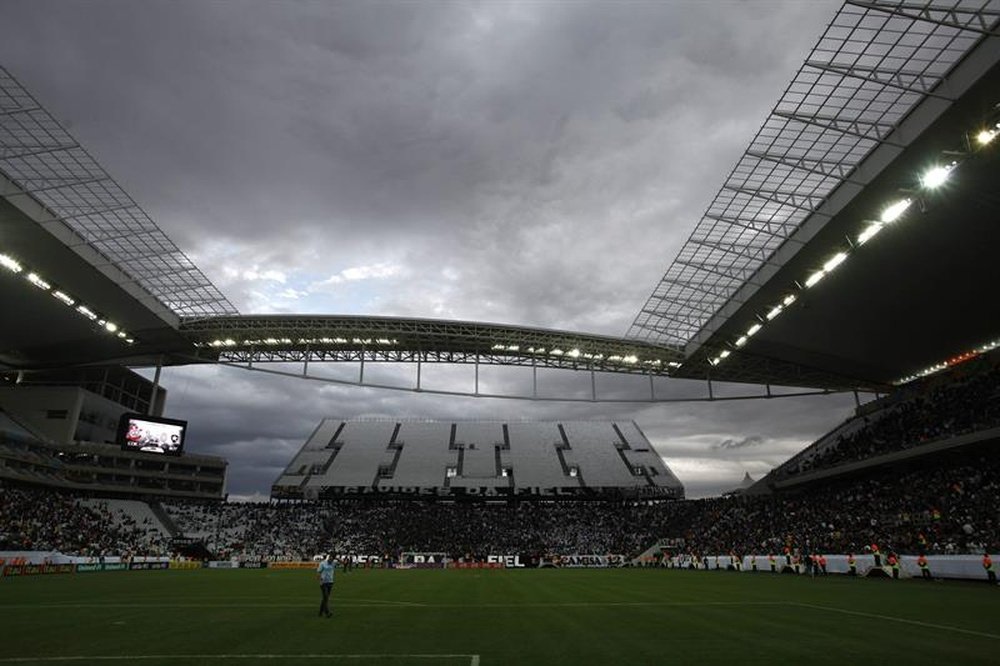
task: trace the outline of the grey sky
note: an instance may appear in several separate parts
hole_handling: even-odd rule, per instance
[[[242,312],[362,313],[472,319],[621,335],[838,6],[828,2],[342,2],[80,2],[6,0],[0,25],[0,60],[73,132]],[[209,368],[167,370],[170,414],[191,420],[191,448],[230,458],[232,493],[262,492],[321,417],[361,415],[508,418],[635,418],[694,496],[738,484],[745,469],[758,476],[845,417],[852,402],[844,397],[666,406],[538,404],[433,397],[352,389]],[[467,375],[465,367],[436,370],[441,387]],[[513,378],[498,370],[484,380],[506,386]],[[690,395],[703,389],[684,385],[669,390]]]

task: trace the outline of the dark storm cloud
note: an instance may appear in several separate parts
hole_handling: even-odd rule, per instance
[[[828,2],[420,3],[167,2],[7,0],[0,23],[0,59],[61,119],[242,311],[350,312],[475,319],[622,335],[837,6]],[[690,460],[690,479],[723,488],[722,466],[747,465],[758,471],[776,463],[843,417],[848,401],[775,401],[749,409],[734,404],[647,407],[459,400],[360,390],[200,368],[169,372],[170,409],[192,421],[193,447],[229,456],[238,493],[261,488],[324,415],[399,414],[440,417],[634,418],[678,470]],[[765,438],[759,446],[720,450],[713,445],[751,432]],[[565,377],[551,382],[587,394],[589,378]],[[468,381],[464,368],[440,372],[441,382]],[[492,381],[502,389],[518,382],[502,372]],[[663,387],[664,395],[695,390],[680,383]]]
[[[714,449],[731,450],[744,448],[747,447],[757,446],[765,442],[762,436],[754,435],[737,440],[733,439],[726,439],[711,446]]]

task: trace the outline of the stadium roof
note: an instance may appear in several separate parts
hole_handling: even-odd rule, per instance
[[[969,2],[859,2],[848,0],[835,17],[738,162],[630,328],[628,337],[685,349],[687,359],[680,375],[798,385],[809,377],[840,375],[842,385],[886,386],[931,363],[978,348],[1000,335],[1000,325],[978,305],[960,297],[950,312],[950,330],[926,326],[925,306],[946,302],[997,275],[988,249],[995,234],[980,223],[995,181],[996,161],[978,154],[974,136],[997,121],[1000,3],[993,0]],[[880,231],[884,207],[903,198],[915,202],[905,217],[925,220],[859,251],[861,234],[874,221]],[[919,187],[919,170],[930,164],[950,165],[954,160],[956,184],[938,194]],[[887,298],[920,314],[887,321],[886,310],[869,305]],[[955,223],[967,228],[961,253],[943,256],[935,250],[956,245]],[[809,289],[847,258],[852,259],[822,291]]]
[[[71,230],[75,237],[71,243],[84,245],[116,268],[173,313],[181,318],[236,314],[236,309],[146,213],[34,97],[0,66],[0,191],[9,202],[28,201],[45,209],[39,225],[58,224]]]
[[[942,361],[987,347],[1000,336],[1000,322],[979,288],[1000,281],[992,250],[1000,245],[996,224],[997,142],[980,145],[976,133],[994,130],[1000,93],[1000,0],[932,2],[850,2],[840,10],[728,177],[624,339],[494,324],[380,317],[310,316],[242,316],[95,161],[4,69],[0,74],[0,265],[22,279],[0,280],[9,325],[0,329],[0,363],[16,369],[87,363],[154,363],[361,360],[498,364],[676,376],[835,389],[881,389]],[[921,186],[919,172],[933,164],[943,167],[949,182],[937,189]],[[911,202],[893,223],[886,220],[886,206],[905,199]]]

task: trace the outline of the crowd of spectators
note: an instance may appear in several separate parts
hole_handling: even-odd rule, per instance
[[[184,535],[199,539],[211,553],[222,559],[234,558],[246,560],[279,560],[290,561],[306,559],[317,553],[323,540],[324,526],[329,517],[330,508],[322,505],[287,503],[209,503],[194,501],[173,501],[161,503],[166,513]]]
[[[103,503],[86,506],[72,494],[37,488],[21,488],[0,484],[0,550],[58,551],[67,554],[92,557],[142,555],[167,555],[170,551],[170,545],[160,532],[116,512]]]
[[[828,468],[882,454],[920,446],[931,442],[1000,426],[1000,366],[971,376],[962,381],[949,382],[938,386],[931,386],[885,408],[882,412],[866,417],[871,422],[848,436],[841,437],[813,456],[790,462],[782,471],[781,476],[801,473]]]
[[[778,554],[786,548],[828,553],[861,552],[871,542],[900,553],[979,553],[1000,548],[1000,460],[996,456],[966,457],[941,465],[929,460],[919,467],[871,471],[867,475],[773,495],[748,495],[688,501],[580,501],[452,502],[381,499],[310,503],[168,503],[163,506],[182,534],[202,541],[215,559],[300,560],[325,552],[395,557],[404,552],[435,552],[457,557],[520,554],[541,558],[553,554],[619,554],[634,557],[662,539],[681,544],[684,552],[704,554]],[[57,550],[71,555],[163,555],[167,547],[157,531],[121,521],[100,505],[89,508],[70,495],[47,490],[0,486],[0,550]]]
[[[678,503],[672,522],[664,527],[668,535],[684,538],[686,547],[697,553],[782,553],[785,547],[831,553],[863,552],[872,542],[900,553],[919,554],[979,553],[1000,547],[1000,460],[988,455],[954,466],[936,467],[932,465],[900,474],[896,469],[796,492],[761,496],[739,496]]]

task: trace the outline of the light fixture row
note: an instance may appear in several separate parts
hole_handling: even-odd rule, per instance
[[[765,325],[774,319],[799,298],[797,294],[812,288],[848,259],[854,251],[867,243],[886,227],[901,219],[914,203],[912,196],[891,201],[883,208],[877,219],[866,221],[865,225],[853,239],[848,238],[848,246],[841,248],[826,260],[823,265],[807,275],[802,282],[795,282],[795,291],[791,291],[762,316],[758,315],[744,333],[731,343],[731,348],[723,349],[715,356],[708,359],[710,365],[717,366],[731,356],[733,350],[740,348]],[[935,189],[946,183],[960,163],[953,159],[946,163],[934,165],[920,177],[920,187],[927,191]],[[994,142],[1000,134],[1000,121],[991,127],[979,130],[975,135],[975,140],[970,142],[973,149],[983,149]],[[895,384],[901,384],[931,373],[927,372],[899,380]]]
[[[932,375],[981,355],[987,353],[1000,347],[1000,338],[984,344],[943,361],[923,369],[913,374],[894,381],[893,385],[901,385]]]
[[[0,252],[0,267],[12,274],[22,276],[25,280],[36,288],[48,293],[66,306],[73,309],[76,313],[96,323],[106,333],[114,336],[130,345],[134,343],[134,339],[117,324],[105,317],[97,311],[62,289],[57,287],[36,271],[28,269],[22,261],[9,254]]]
[[[308,338],[284,338],[268,337],[268,338],[236,340],[232,338],[218,339],[205,342],[196,342],[194,346],[204,348],[232,348],[238,346],[262,346],[313,345],[317,346],[334,345],[400,346],[398,339],[378,338],[354,338],[336,337]],[[565,350],[558,348],[547,349],[543,347],[528,347],[525,353],[537,355],[545,354],[558,357],[581,358],[588,360],[605,360],[632,365],[641,364],[656,367],[662,366],[664,362],[659,359],[640,360],[636,354],[608,356],[583,352],[576,348]],[[518,345],[493,344],[491,351],[519,352],[522,348]],[[681,367],[679,362],[671,361],[665,364],[671,368]]]

